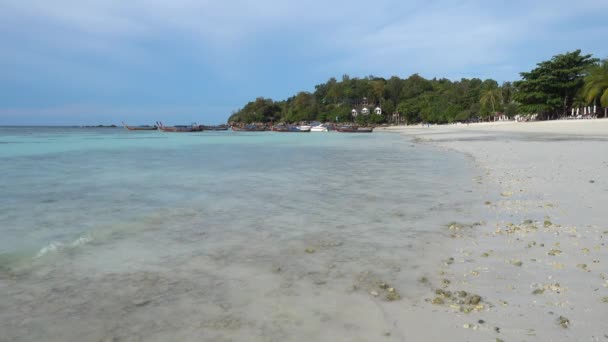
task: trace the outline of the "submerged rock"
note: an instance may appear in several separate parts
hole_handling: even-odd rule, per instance
[[[569,319],[563,316],[559,316],[558,320],[558,324],[564,328],[568,328],[570,326],[570,322]]]
[[[435,297],[432,301],[432,304],[439,305],[443,305],[445,302],[443,298],[439,297]]]
[[[515,266],[521,267],[523,264],[523,262],[519,260],[511,260],[511,262],[510,263]]]
[[[472,295],[472,296],[468,298],[468,300],[464,303],[468,304],[473,305],[478,305],[481,301],[481,297],[478,295]]]
[[[562,253],[562,251],[557,249],[551,249],[547,254],[551,256],[556,256]]]

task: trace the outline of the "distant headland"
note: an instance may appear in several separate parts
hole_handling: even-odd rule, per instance
[[[343,74],[341,81],[331,77],[327,82],[315,86],[314,92],[301,92],[285,100],[275,101],[268,98],[260,97],[250,102],[230,116],[228,123],[265,123],[314,121],[327,122],[355,122],[359,124],[375,124],[390,123],[397,124],[473,122],[509,120],[549,120],[561,118],[586,118],[608,116],[608,59],[600,60],[578,50],[554,56],[549,60],[538,63],[536,68],[528,72],[520,72],[521,80],[499,84],[494,79],[464,78],[455,82],[444,78],[426,79],[416,73],[405,79],[394,76],[388,79],[372,76],[357,79]]]

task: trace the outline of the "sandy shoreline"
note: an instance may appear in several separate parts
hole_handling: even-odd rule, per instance
[[[453,292],[446,295],[441,291],[432,299],[438,312],[453,311],[454,317],[434,323],[438,327],[446,328],[442,336],[462,336],[468,340],[485,341],[496,339],[507,341],[608,341],[608,329],[605,320],[608,315],[608,227],[606,209],[608,201],[608,120],[582,120],[524,123],[501,123],[420,127],[393,127],[385,130],[400,133],[419,142],[471,155],[485,175],[477,179],[488,211],[484,224],[472,227],[453,225],[452,243],[443,250],[445,262],[431,280],[432,288]],[[454,293],[460,289],[481,295],[484,307],[472,313],[465,313]],[[417,337],[424,341],[430,336],[422,334]],[[464,334],[457,329],[470,331]]]

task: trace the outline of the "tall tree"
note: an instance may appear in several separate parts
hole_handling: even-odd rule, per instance
[[[598,61],[589,55],[582,55],[580,50],[554,56],[551,60],[538,63],[536,68],[528,72],[521,72],[522,80],[515,82],[515,85],[518,89],[515,99],[522,104],[521,109],[526,112],[531,113],[538,113],[542,117],[548,119],[556,117],[559,114],[566,114],[572,103],[574,97],[584,84],[585,72],[589,66]]]

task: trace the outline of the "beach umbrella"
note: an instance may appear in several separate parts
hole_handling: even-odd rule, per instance
[[[583,107],[584,111],[583,109],[583,115],[587,115],[587,107]]]
[[[575,108],[573,107],[572,109],[571,116],[574,116],[575,112]]]
[[[597,113],[597,107],[595,104],[593,107],[593,112],[594,114]]]
[[[577,108],[576,111],[576,115],[578,116],[580,112],[580,108]]]

